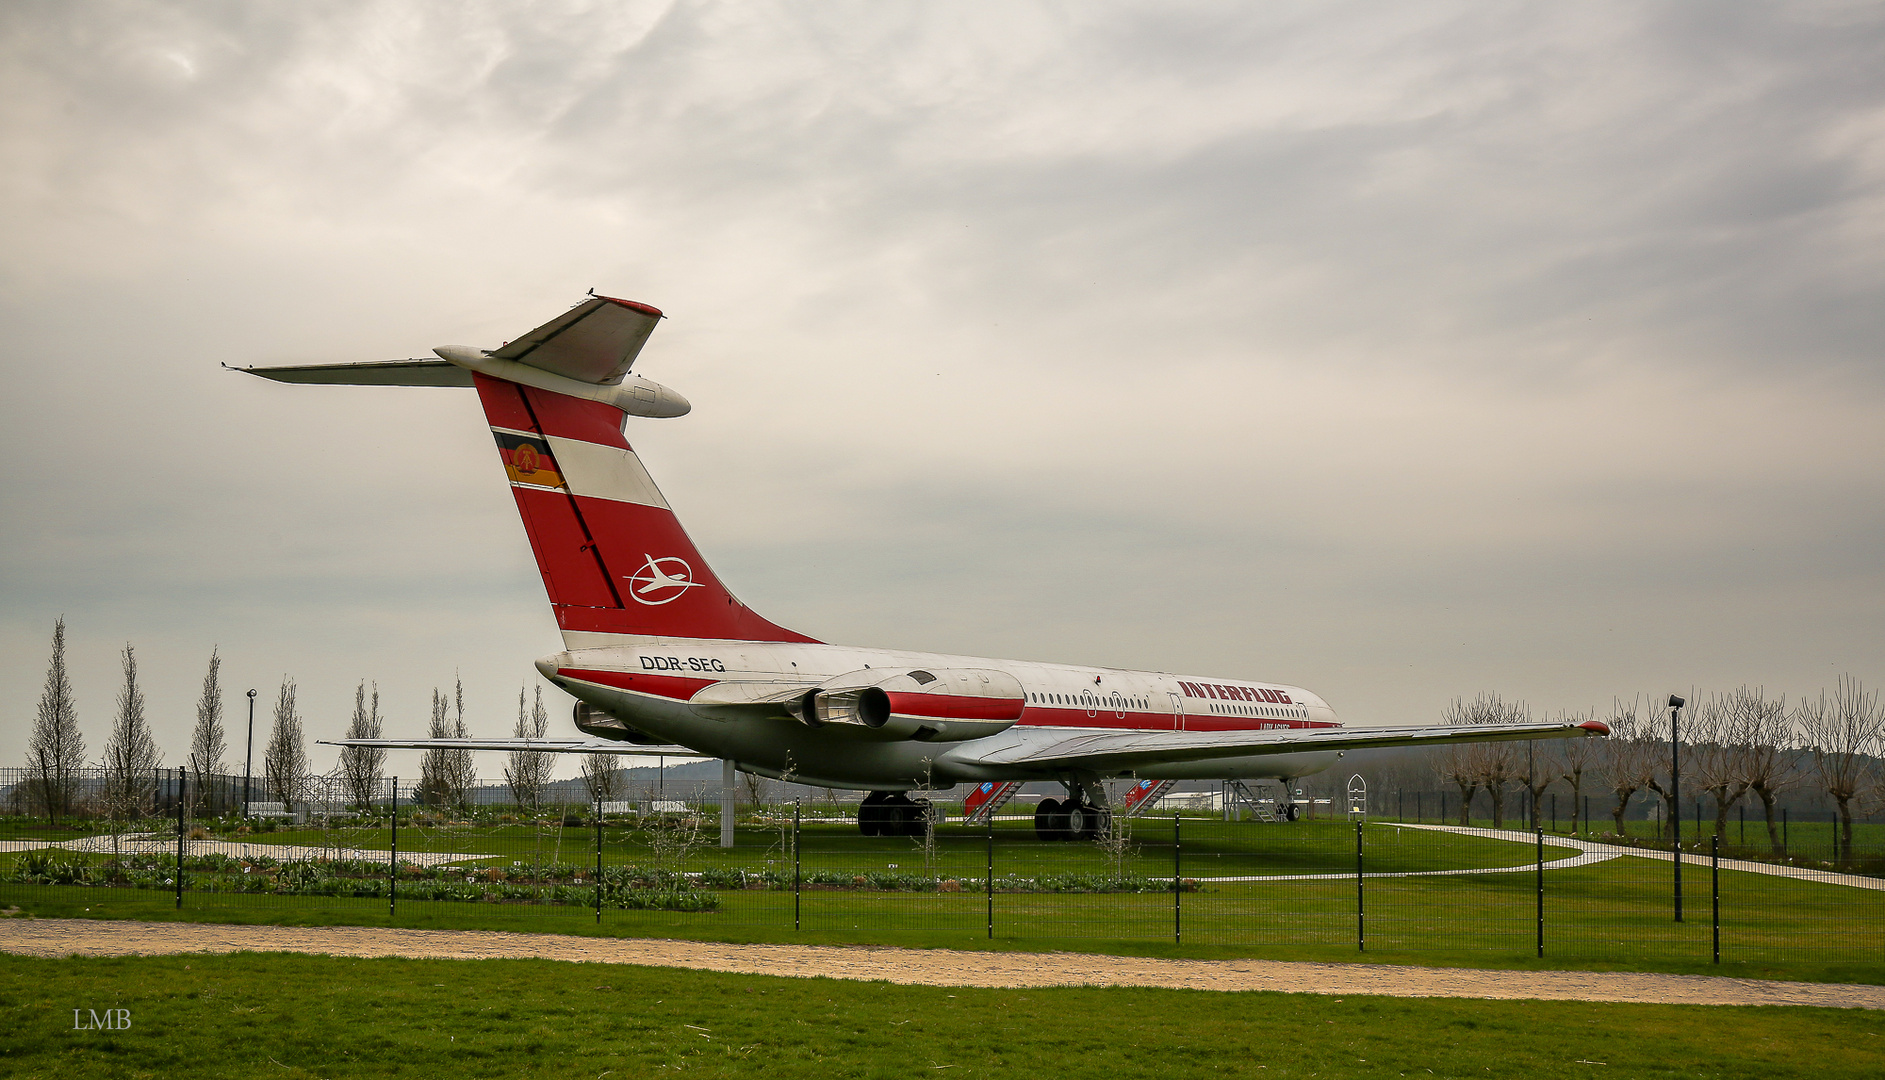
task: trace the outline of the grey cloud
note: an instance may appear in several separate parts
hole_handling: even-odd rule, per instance
[[[780,620],[835,639],[1297,678],[1371,718],[1403,718],[1482,685],[1577,704],[1667,672],[1805,685],[1842,657],[1877,655],[1879,397],[1882,20],[1873,7],[1628,5],[718,7],[702,5],[69,5],[44,3],[0,11],[0,221],[15,249],[0,271],[0,318],[9,328],[8,460],[35,462],[0,479],[5,701],[30,703],[51,618],[63,609],[98,658],[89,699],[107,702],[116,642],[135,637],[176,723],[210,643],[243,641],[231,663],[299,675],[311,703],[333,713],[360,676],[413,704],[460,663],[498,731],[506,695],[554,640],[515,516],[494,480],[473,404],[451,396],[300,392],[220,373],[216,363],[372,359],[513,336],[594,284],[670,311],[643,364],[698,403],[693,417],[634,436],[704,548],[740,595]]]

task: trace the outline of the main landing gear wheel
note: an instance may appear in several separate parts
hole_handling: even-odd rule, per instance
[[[866,836],[900,836],[919,837],[924,835],[932,804],[925,800],[912,800],[905,793],[873,791],[866,796],[859,807],[858,820],[860,832]]]
[[[1300,816],[1301,811],[1298,805],[1291,803],[1286,808],[1284,812],[1284,817],[1286,821],[1293,822],[1297,820]]]
[[[1062,805],[1062,818],[1064,822],[1061,838],[1069,840],[1086,839],[1097,824],[1097,813],[1093,808],[1077,803],[1069,802]]]
[[[1046,841],[1098,840],[1110,834],[1111,823],[1110,811],[1070,799],[1062,801],[1049,798],[1042,801],[1035,811],[1035,827],[1037,838]]]
[[[1060,801],[1050,798],[1043,800],[1037,807],[1035,813],[1035,830],[1038,839],[1045,841],[1062,840],[1065,816]]]

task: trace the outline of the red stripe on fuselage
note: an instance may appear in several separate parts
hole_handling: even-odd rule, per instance
[[[1172,714],[1129,711],[1122,717],[1112,710],[1100,710],[1096,715],[1087,713],[1084,709],[1029,706],[1017,723],[1021,726],[1045,726],[1167,731],[1175,730]],[[1337,723],[1292,719],[1258,718],[1186,714],[1182,731],[1220,731],[1306,729],[1340,727]]]
[[[560,677],[683,701],[691,699],[699,690],[718,681],[713,679],[696,679],[673,676],[588,669],[557,669]]]
[[[927,718],[977,720],[1010,721],[1018,719],[1027,707],[1022,698],[995,698],[898,692],[888,694],[891,712],[895,714]]]

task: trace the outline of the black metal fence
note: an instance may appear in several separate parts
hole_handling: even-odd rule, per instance
[[[506,786],[469,784],[453,791],[388,780],[381,799],[351,802],[339,778],[312,778],[290,799],[250,799],[250,817],[225,812],[173,775],[153,782],[149,801],[121,820],[14,814],[0,828],[0,895],[40,906],[115,904],[128,913],[158,905],[236,912],[264,909],[335,921],[562,925],[579,918],[626,933],[771,937],[790,930],[811,940],[904,940],[924,944],[1073,940],[1261,946],[1266,955],[1310,957],[1346,952],[1440,960],[1540,955],[1587,960],[1885,962],[1885,880],[1827,870],[1808,851],[1781,865],[1739,859],[1714,837],[1684,846],[1683,860],[1615,838],[1484,828],[1323,815],[1291,823],[1239,820],[1227,812],[1120,816],[1104,839],[1075,842],[1037,840],[1028,812],[973,825],[940,814],[915,836],[862,837],[853,805],[836,801],[742,807],[732,849],[719,847],[718,807],[700,800],[520,802]]]

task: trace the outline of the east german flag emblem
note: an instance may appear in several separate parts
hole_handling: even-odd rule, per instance
[[[511,482],[546,487],[562,487],[564,482],[547,442],[542,438],[499,431],[493,431]]]

